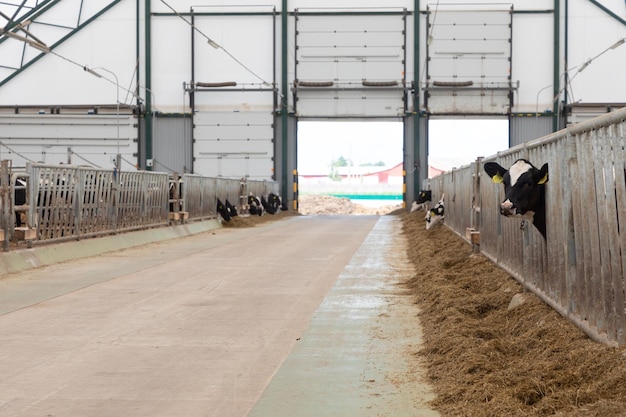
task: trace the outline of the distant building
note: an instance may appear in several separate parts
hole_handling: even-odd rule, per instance
[[[340,167],[336,168],[337,177],[341,181],[337,181],[330,178],[328,173],[324,174],[300,174],[299,179],[300,183],[324,183],[339,182],[343,184],[403,184],[403,179],[402,174],[404,165],[400,163],[392,167],[376,166]]]
[[[303,184],[328,183],[338,182],[344,184],[386,184],[397,185],[403,183],[403,163],[399,163],[393,167],[377,166],[339,167],[336,168],[337,177],[341,180],[334,180],[330,178],[328,173],[324,174],[318,173],[313,174],[309,173],[299,175],[299,182]],[[429,166],[429,179],[444,172],[444,170]]]

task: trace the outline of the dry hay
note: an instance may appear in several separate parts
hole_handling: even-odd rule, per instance
[[[230,228],[235,228],[252,227],[261,224],[282,219],[288,217],[299,214],[291,209],[286,211],[280,211],[275,214],[262,213],[264,214],[260,216],[256,215],[239,215],[231,218],[231,221],[228,222],[222,221],[222,226]]]
[[[522,292],[522,288],[514,279],[483,256],[472,253],[471,246],[443,225],[426,232],[422,212],[410,213],[402,212],[403,231],[408,241],[408,254],[416,269],[416,276],[407,284],[416,297],[425,342],[419,354],[426,358],[429,377],[438,396],[432,404],[444,416],[484,417],[517,416],[626,416],[626,367],[624,350],[610,348],[592,341],[576,327],[530,293],[524,293],[525,303],[510,311],[506,311],[513,295]]]
[[[281,211],[274,215],[264,212],[262,216],[254,215],[241,215],[233,217],[230,222],[222,222],[223,227],[252,227],[256,225],[295,215],[345,215],[349,214],[370,215],[378,215],[389,214],[393,212],[397,212],[401,207],[400,205],[391,205],[380,207],[368,207],[353,203],[349,199],[322,195],[301,195],[298,200],[298,211],[293,210]]]

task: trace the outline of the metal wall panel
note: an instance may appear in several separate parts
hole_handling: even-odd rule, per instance
[[[122,170],[134,170],[138,147],[136,121],[136,117],[129,115],[75,115],[53,114],[6,114],[0,116],[0,159],[12,159],[14,167],[24,167],[27,162],[51,164],[70,164],[112,169],[115,165],[115,159],[118,152],[123,156]]]
[[[509,142],[509,146],[513,146],[538,138],[542,137],[552,132],[552,126],[553,120],[552,116],[526,115],[512,115],[509,119]]]
[[[158,117],[154,117],[153,138],[153,170],[158,171],[171,173],[176,172],[180,174],[191,172],[193,166],[192,162],[193,158],[192,153],[192,128],[191,117],[187,116],[178,116]]]
[[[271,180],[273,172],[274,142],[274,135],[273,114],[264,112],[197,112],[194,116],[194,172],[205,176],[246,178]]]
[[[428,12],[428,39],[426,43],[427,65],[427,81],[424,86],[426,107],[431,114],[506,114],[510,111],[512,90],[511,73],[512,9],[469,10],[460,10],[457,5],[453,10],[438,7]]]
[[[401,13],[389,15],[306,15],[296,15],[296,39],[294,97],[294,109],[299,117],[395,117],[403,115],[405,107],[406,33],[404,29],[406,16]]]

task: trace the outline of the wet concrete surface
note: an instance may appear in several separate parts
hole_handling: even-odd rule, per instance
[[[415,307],[396,283],[410,272],[401,245],[397,247],[398,224],[390,217],[364,216],[299,216],[248,229],[224,229],[1,276],[0,285],[0,416],[199,416],[234,417],[255,416],[427,415],[424,405],[430,394],[422,379],[423,371],[413,354],[420,344]]]
[[[398,219],[387,216],[380,219],[339,277],[337,281],[315,313],[307,330],[291,352],[248,417],[332,417],[357,416],[432,417],[440,415],[427,405],[434,397],[425,376],[425,369],[416,355],[421,343],[421,334],[417,319],[417,307],[400,284],[412,276],[413,270],[407,259]]]

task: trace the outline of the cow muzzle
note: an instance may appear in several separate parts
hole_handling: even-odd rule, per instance
[[[500,204],[500,214],[506,216],[514,216],[518,214],[518,213],[513,203],[508,200],[507,200]]]

